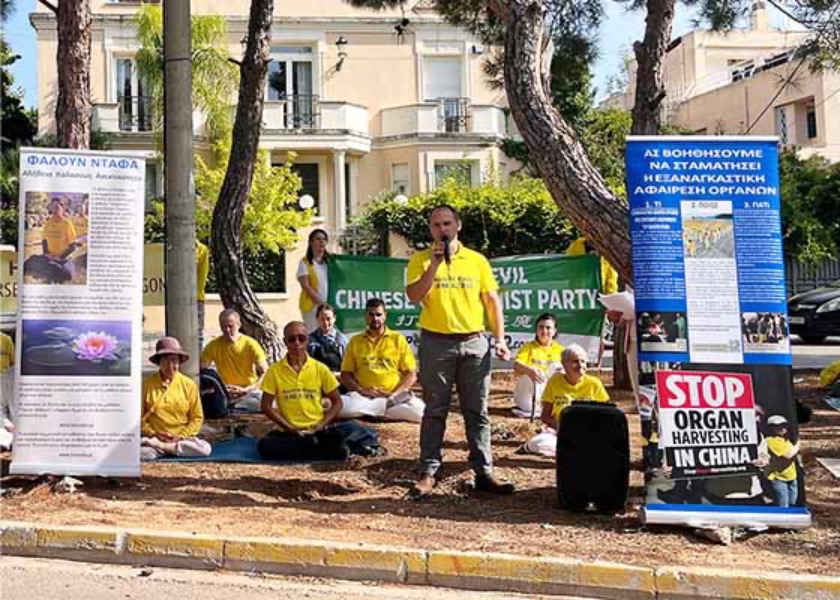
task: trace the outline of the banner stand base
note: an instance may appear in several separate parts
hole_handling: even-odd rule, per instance
[[[642,510],[642,520],[644,524],[655,524],[678,525],[696,527],[723,526],[760,527],[764,526],[787,529],[804,529],[812,526],[812,516],[807,507],[795,507],[787,508],[755,506],[733,506],[690,504],[658,504],[645,506]]]

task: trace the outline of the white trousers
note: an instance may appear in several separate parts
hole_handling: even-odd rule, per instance
[[[175,456],[193,457],[210,455],[212,448],[210,444],[206,441],[196,437],[182,439],[177,443]],[[145,437],[141,437],[141,450],[140,455],[142,461],[151,461],[162,457],[169,454],[157,448],[143,444],[151,438]]]
[[[552,457],[556,456],[557,438],[556,430],[550,429],[546,430],[534,436],[525,443],[525,448],[529,453]]]
[[[512,410],[514,416],[524,418],[530,418],[534,399],[536,400],[536,406],[534,410],[534,416],[537,420],[541,415],[542,404],[541,399],[545,384],[535,384],[532,379],[526,375],[522,375],[518,377],[514,393],[514,401],[516,405]]]
[[[407,394],[408,398],[391,406],[388,406],[388,399],[384,397],[369,398],[356,392],[350,392],[342,396],[342,408],[338,415],[338,419],[349,419],[363,417],[371,417],[380,418],[391,421],[405,421],[415,423],[421,423],[425,407],[424,402],[409,392]]]

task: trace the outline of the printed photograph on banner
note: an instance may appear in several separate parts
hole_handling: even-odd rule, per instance
[[[24,284],[35,284],[85,285],[87,281],[88,226],[88,193],[63,193],[28,191],[25,196],[24,249]]]
[[[783,313],[770,313],[746,312],[741,314],[742,320],[742,330],[744,351],[752,353],[777,353],[784,354],[790,352],[790,342],[787,316]]]
[[[682,218],[684,254],[685,258],[709,259],[724,258],[730,259],[734,257],[735,249],[731,201],[682,201]]]
[[[22,349],[21,376],[129,376],[131,371],[131,333],[132,325],[130,321],[58,320],[35,320],[29,319],[22,322]]]
[[[792,404],[782,391],[779,369],[768,369],[766,365],[755,366],[640,363],[640,393],[639,406],[648,504],[693,504],[771,506],[804,506],[804,480],[798,454],[796,418],[791,409]]]
[[[637,324],[641,350],[645,352],[684,352],[688,350],[687,327],[685,315],[680,312],[660,312],[654,313],[644,312],[639,315]]]

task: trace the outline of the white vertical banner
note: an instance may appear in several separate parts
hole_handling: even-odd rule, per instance
[[[111,475],[140,476],[139,435],[141,386],[144,194],[145,158],[130,153],[31,148],[21,149],[20,182],[20,245],[18,269],[23,279],[19,299],[15,399],[17,418],[11,472],[21,474]]]

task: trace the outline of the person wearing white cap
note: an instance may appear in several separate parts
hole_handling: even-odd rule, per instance
[[[141,426],[141,460],[148,461],[167,456],[208,456],[212,450],[210,443],[197,437],[203,423],[203,411],[197,386],[191,379],[180,373],[180,365],[190,359],[182,349],[179,341],[173,337],[163,337],[156,343],[156,351],[149,360],[160,367],[159,371],[144,380],[142,394],[143,398]]]
[[[775,504],[780,507],[787,507],[795,505],[798,497],[798,490],[796,458],[800,450],[800,445],[798,441],[794,445],[789,438],[789,422],[783,415],[773,415],[768,418],[767,423],[768,428],[767,447],[770,459],[767,474],[768,479],[775,498]]]

